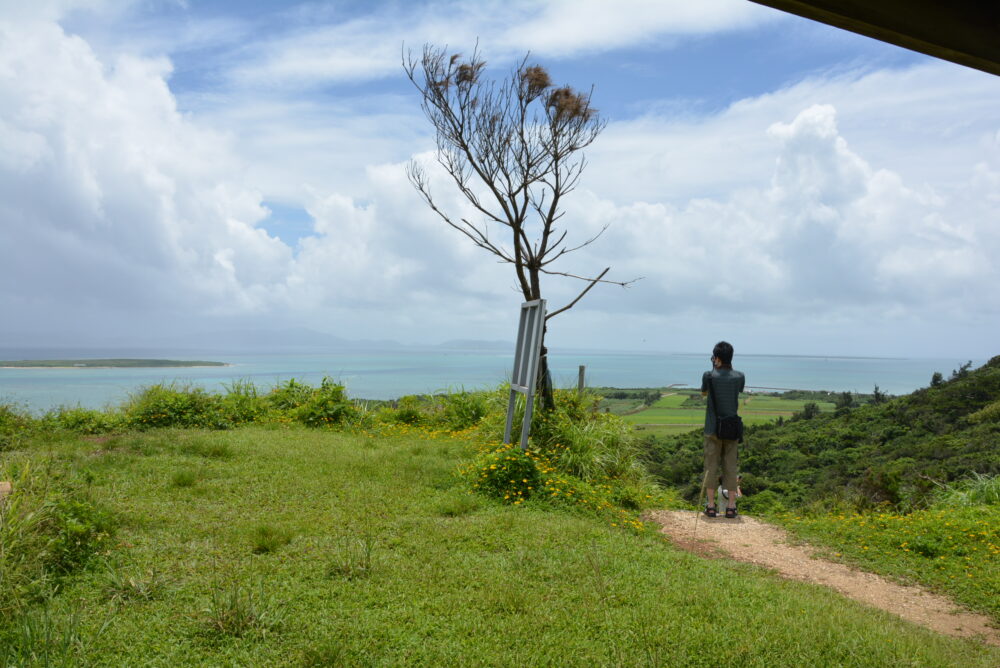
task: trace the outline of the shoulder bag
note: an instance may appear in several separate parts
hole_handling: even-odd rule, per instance
[[[741,418],[737,415],[723,418],[719,414],[711,375],[708,376],[709,392],[716,418],[716,434],[719,439],[726,440],[735,440],[741,442],[743,441],[744,426]]]

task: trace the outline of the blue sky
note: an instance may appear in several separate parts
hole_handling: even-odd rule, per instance
[[[518,301],[512,274],[433,217],[404,177],[407,162],[433,163],[433,136],[400,65],[401,49],[434,42],[468,54],[478,41],[494,76],[503,77],[528,52],[561,83],[594,90],[594,103],[609,125],[587,153],[589,166],[565,213],[573,237],[611,225],[600,242],[566,259],[564,271],[593,275],[608,265],[617,279],[644,278],[625,290],[603,285],[549,326],[551,346],[690,352],[725,337],[747,353],[988,357],[995,353],[1000,301],[990,288],[1000,276],[1000,79],[740,0],[676,2],[251,2],[43,0],[29,4],[0,0],[0,285],[0,344],[101,342],[112,333],[136,343],[234,328],[305,327],[349,338],[431,343],[455,338],[512,339]],[[554,280],[544,287],[554,308],[573,298],[580,285]],[[437,176],[433,185],[447,207],[463,204]]]

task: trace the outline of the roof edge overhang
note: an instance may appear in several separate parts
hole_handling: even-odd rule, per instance
[[[1000,76],[1000,2],[992,0],[752,0],[751,1],[912,50]]]

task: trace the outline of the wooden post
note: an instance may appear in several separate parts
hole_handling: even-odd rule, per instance
[[[580,365],[578,375],[578,393],[582,395],[585,385],[585,365]]]

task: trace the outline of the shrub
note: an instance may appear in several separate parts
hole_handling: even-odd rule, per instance
[[[781,496],[773,490],[766,490],[757,494],[744,496],[739,503],[743,511],[759,514],[771,514],[785,512],[787,508]]]
[[[418,397],[411,395],[401,397],[398,401],[394,414],[395,421],[404,424],[409,424],[413,425],[418,424],[424,421],[424,414],[421,409],[421,403]]]
[[[439,418],[445,427],[452,431],[458,431],[476,427],[489,411],[489,393],[484,391],[470,392],[463,390],[458,392],[452,392],[442,396],[442,408]]]
[[[219,408],[224,419],[233,425],[252,423],[259,421],[267,415],[268,407],[263,398],[259,396],[257,388],[251,380],[236,380],[226,386],[226,393],[221,397]]]
[[[819,406],[814,402],[808,402],[804,404],[802,411],[794,413],[791,419],[794,420],[809,420],[818,416],[821,412]]]
[[[66,574],[83,565],[91,555],[107,544],[112,528],[111,517],[77,490],[64,494],[53,503],[53,521],[54,535],[49,547],[48,563],[57,574]]]
[[[987,405],[981,409],[975,412],[970,414],[967,418],[970,422],[975,423],[1000,422],[1000,399]]]
[[[19,446],[23,439],[29,435],[33,429],[35,422],[30,415],[11,404],[0,403],[0,451],[13,448]]]
[[[534,410],[531,429],[532,449],[544,454],[559,470],[586,480],[601,480],[609,478],[627,478],[637,481],[646,479],[646,472],[639,460],[639,442],[632,427],[617,415],[599,412],[595,409],[601,397],[572,390],[555,390],[556,407],[554,411]],[[500,441],[503,433],[506,410],[506,395],[502,399],[496,395],[507,393],[505,387],[492,397],[490,414],[481,421],[481,428],[488,439]],[[519,394],[515,412],[513,441],[517,439],[524,412],[524,402]]]
[[[52,461],[33,465],[25,463],[0,469],[0,479],[13,480],[13,491],[0,505],[0,623],[24,611],[29,603],[45,597],[52,591],[54,579],[78,569],[94,554],[108,544],[113,527],[112,517],[89,499],[83,488],[70,479],[67,471],[58,469]]]
[[[61,407],[45,415],[43,421],[57,429],[62,429],[76,433],[89,435],[110,433],[122,431],[124,427],[124,421],[121,416],[113,412],[90,409],[78,407]]]
[[[266,398],[268,403],[277,410],[289,412],[294,410],[305,404],[310,398],[313,392],[313,388],[309,385],[298,382],[293,378],[283,384],[279,384],[273,388]]]
[[[555,390],[555,411],[534,411],[532,422],[531,443],[526,454],[516,446],[505,446],[484,455],[474,467],[474,488],[490,496],[508,502],[518,503],[543,490],[542,498],[554,502],[568,502],[575,507],[605,512],[614,507],[636,510],[662,497],[641,461],[639,443],[632,428],[618,416],[597,411],[600,396],[569,390]],[[481,434],[496,442],[503,433],[509,389],[502,387],[488,398],[489,412],[480,422]],[[518,429],[524,410],[524,400],[518,396],[512,439],[517,443]],[[616,518],[628,525],[631,520]]]
[[[510,503],[520,503],[531,496],[540,487],[541,473],[535,460],[527,453],[515,445],[503,445],[480,456],[474,466],[477,476],[473,485],[475,489],[491,497]]]
[[[223,420],[219,405],[221,399],[216,395],[207,394],[202,388],[180,387],[173,384],[156,384],[142,390],[131,398],[125,408],[129,424],[139,430],[160,427],[197,427],[224,428],[230,426]]]
[[[328,378],[324,378],[320,388],[313,390],[307,400],[295,410],[295,415],[298,420],[307,426],[316,427],[340,425],[355,417],[358,413],[357,407],[347,399],[344,386]]]

